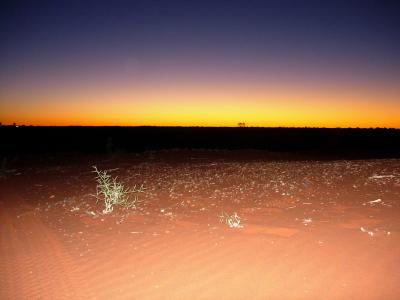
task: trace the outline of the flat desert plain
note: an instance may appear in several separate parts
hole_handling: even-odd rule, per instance
[[[15,169],[7,171],[0,181],[0,299],[400,299],[400,159],[361,160],[278,160],[256,157],[244,152],[238,153],[203,151],[164,151],[113,157],[97,156],[32,159],[15,165]],[[140,194],[135,209],[114,208],[112,213],[103,215],[104,204],[93,196],[97,190],[92,165],[104,170],[128,187],[143,185],[147,190]]]

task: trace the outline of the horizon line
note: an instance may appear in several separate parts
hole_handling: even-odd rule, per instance
[[[182,125],[71,125],[42,125],[24,124],[20,124],[14,123],[12,124],[0,124],[0,127],[55,127],[59,128],[78,127],[99,128],[103,128],[107,127],[112,128],[122,127],[127,128],[142,128],[146,127],[157,128],[238,128],[242,129],[249,128],[272,129],[347,129],[370,130],[400,130],[400,127],[378,127],[380,126],[372,127],[329,127],[307,126],[247,126],[208,126],[194,125],[190,126]]]

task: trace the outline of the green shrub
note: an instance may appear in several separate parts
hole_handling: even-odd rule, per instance
[[[99,171],[96,166],[93,166],[94,170],[93,172],[96,173],[97,188],[96,189],[96,196],[97,200],[104,201],[104,205],[103,214],[107,214],[112,212],[115,205],[119,205],[125,208],[133,208],[135,209],[138,202],[138,198],[137,193],[141,193],[145,190],[142,184],[138,189],[136,185],[130,189],[124,187],[123,184],[117,181],[117,177],[112,178],[107,172],[106,170],[102,171]],[[130,196],[133,192],[136,194],[132,200],[130,200]]]

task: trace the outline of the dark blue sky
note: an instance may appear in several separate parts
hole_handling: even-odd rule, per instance
[[[333,68],[351,66],[388,73],[396,72],[400,65],[400,2],[396,1],[229,1],[8,1],[2,4],[0,19],[2,40],[0,56],[3,72],[18,71],[21,65],[34,72],[37,67],[61,69],[84,64],[117,64],[127,59],[131,59],[154,64],[175,61],[184,64],[198,60],[199,64],[216,62],[230,66],[244,64],[266,67],[271,63],[296,64],[314,64]]]

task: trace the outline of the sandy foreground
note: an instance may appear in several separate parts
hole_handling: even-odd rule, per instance
[[[215,157],[205,152],[176,152],[167,154],[153,153],[126,156],[116,159],[101,157],[40,161],[18,167],[0,181],[0,299],[400,299],[400,160],[274,161],[262,159],[247,159],[246,153],[237,159]],[[109,215],[102,214],[103,204],[95,200],[96,184],[91,165],[103,169],[114,169],[111,173],[128,187],[143,184],[146,189],[135,209],[126,210],[117,208]],[[236,214],[238,218],[232,219],[229,227],[228,219]]]

